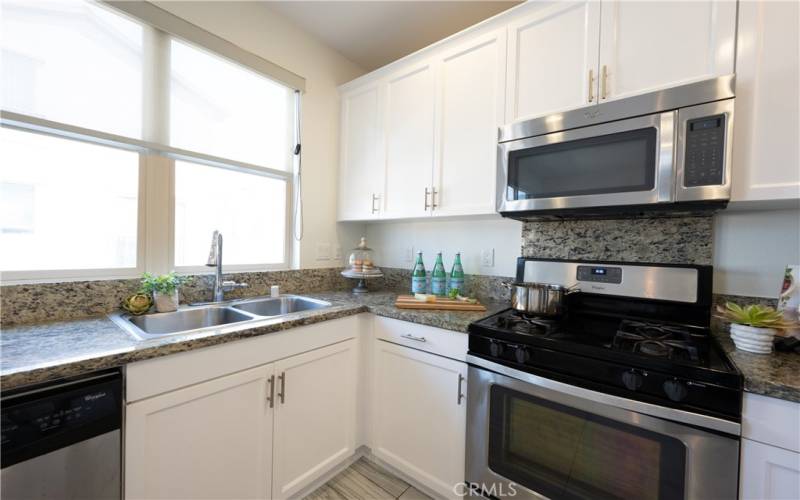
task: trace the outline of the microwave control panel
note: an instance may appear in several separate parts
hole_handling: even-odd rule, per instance
[[[716,116],[704,117],[687,121],[686,132],[684,170],[684,187],[692,187],[719,185],[723,184],[725,135],[726,125],[725,115],[721,114]]]

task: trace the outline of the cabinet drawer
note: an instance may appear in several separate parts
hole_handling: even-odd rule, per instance
[[[742,423],[742,437],[755,441],[790,450],[796,452],[800,452],[800,411],[800,404],[789,401],[749,393],[745,393],[743,402]]]
[[[468,348],[468,337],[466,333],[458,332],[412,323],[405,321],[382,317],[375,317],[375,332],[376,338],[458,360],[465,361]]]

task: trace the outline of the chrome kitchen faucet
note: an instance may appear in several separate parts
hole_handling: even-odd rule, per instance
[[[224,301],[224,292],[240,288],[244,288],[248,287],[248,283],[238,283],[232,280],[227,281],[223,281],[222,267],[223,245],[223,239],[222,235],[219,231],[215,230],[213,234],[211,248],[206,266],[212,267],[216,267],[213,296],[213,302],[220,302]]]

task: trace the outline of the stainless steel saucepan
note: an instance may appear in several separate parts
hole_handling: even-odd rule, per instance
[[[580,290],[575,289],[576,285],[569,287],[556,284],[540,283],[531,282],[529,283],[518,282],[516,283],[505,283],[512,291],[512,307],[516,310],[528,315],[545,316],[557,316],[563,313],[565,297],[569,294]]]

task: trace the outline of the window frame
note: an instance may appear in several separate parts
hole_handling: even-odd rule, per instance
[[[244,62],[254,59],[267,64],[273,64],[233,47],[252,59],[229,57],[230,47],[212,44],[205,46],[186,36],[193,28],[202,32],[201,40],[229,43],[191,25],[180,25],[185,22],[174,16],[183,31],[170,34],[146,19],[134,16],[112,3],[99,2],[112,7],[108,10],[138,22],[143,27],[143,94],[142,139],[127,137],[0,109],[0,126],[94,144],[137,152],[139,156],[137,222],[136,266],[131,268],[28,270],[0,272],[2,285],[69,281],[127,279],[136,278],[146,271],[159,274],[174,270],[182,274],[212,274],[214,270],[206,266],[175,266],[175,160],[185,161],[280,179],[286,182],[284,257],[281,263],[255,263],[224,266],[225,272],[254,272],[292,269],[296,250],[293,234],[295,185],[299,180],[296,174],[297,160],[291,153],[287,163],[292,169],[280,170],[172,147],[169,143],[169,117],[170,42],[173,38],[213,55],[250,69],[292,90],[294,98],[299,100],[303,85],[298,88],[281,79],[275,78]],[[297,142],[298,106],[293,102],[287,124]],[[215,52],[217,46],[226,49]]]

